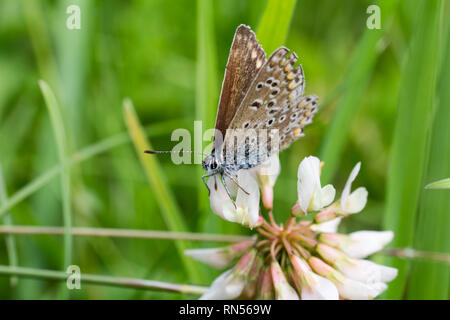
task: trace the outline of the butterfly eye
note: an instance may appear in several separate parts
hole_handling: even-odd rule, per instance
[[[215,169],[217,168],[217,162],[215,161],[213,161],[210,166],[210,168],[214,170]]]

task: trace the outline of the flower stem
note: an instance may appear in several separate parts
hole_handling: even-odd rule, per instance
[[[252,240],[254,237],[233,235],[208,234],[185,232],[161,231],[130,229],[116,229],[100,228],[74,227],[71,230],[72,235],[77,236],[113,237],[124,238],[162,239],[200,241],[225,242],[238,242]],[[60,227],[38,226],[0,226],[0,234],[23,234],[46,235],[64,235],[64,228]]]
[[[80,273],[80,281],[83,283],[87,283],[105,285],[143,289],[148,289],[162,291],[178,292],[182,293],[200,295],[206,292],[207,287],[181,284],[170,283],[158,281],[133,278],[106,276]],[[11,275],[29,278],[38,278],[63,281],[66,281],[69,275],[62,271],[18,267],[2,266],[0,264],[0,275]]]

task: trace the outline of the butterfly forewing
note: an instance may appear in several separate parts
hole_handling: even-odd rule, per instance
[[[318,107],[317,96],[302,97],[305,83],[303,71],[301,65],[294,67],[297,57],[295,53],[288,54],[288,49],[281,47],[272,54],[252,82],[249,88],[229,126],[225,139],[226,160],[241,163],[237,158],[245,159],[242,168],[255,166],[262,162],[272,154],[286,148],[294,141],[303,136],[303,127],[311,122],[313,116],[316,112]],[[257,134],[257,140],[250,138],[237,143],[233,133],[242,131],[261,131],[268,133],[267,138],[260,140],[264,135]],[[241,138],[243,133],[237,133]]]
[[[249,88],[253,80],[266,61],[265,57],[265,53],[258,41],[253,31],[248,26],[240,25],[236,30],[229,56],[225,72],[216,120],[216,132],[213,149],[217,149],[222,143],[227,129],[241,102]],[[220,133],[220,138],[216,135]]]

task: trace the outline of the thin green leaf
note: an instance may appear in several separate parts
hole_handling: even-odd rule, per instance
[[[12,268],[18,266],[18,260],[17,249],[14,235],[10,234],[6,236],[6,247],[8,256],[9,264]],[[0,204],[6,202],[8,198],[5,181],[3,175],[2,168],[0,165]],[[11,215],[7,214],[3,219],[4,225],[7,226],[11,226],[13,222]],[[15,287],[17,284],[18,277],[13,276],[10,280],[11,286]]]
[[[215,43],[213,1],[207,0],[197,0],[197,51],[196,74],[196,119],[201,120],[202,130],[206,130],[214,127],[214,123],[219,94],[218,88],[217,69],[217,51]],[[197,169],[199,178],[197,182],[198,202],[198,209],[200,213],[200,229],[216,229],[213,225],[223,223],[218,220],[211,222],[207,189],[206,189],[200,176],[204,174],[202,166],[198,166]],[[200,133],[194,133],[195,140],[194,143],[194,149],[198,151],[203,151],[203,138]],[[202,162],[202,156],[198,154],[194,154],[195,163]]]
[[[257,32],[256,32],[258,40],[261,44],[267,54],[271,54],[276,49],[284,44],[287,37],[291,20],[296,4],[296,0],[268,0],[267,4],[264,11],[258,26]]]
[[[448,229],[450,225],[450,190],[423,190],[421,198],[421,202],[414,242],[414,249],[450,254],[450,234]],[[428,181],[436,180],[444,176],[450,176],[450,127],[448,121],[450,117],[450,93],[448,89],[450,85],[450,42],[447,37],[446,48],[437,88],[437,109],[434,117],[430,148],[430,157],[426,176]],[[407,295],[408,299],[438,299],[447,300],[449,296],[449,288],[448,284],[450,279],[449,266],[445,263],[440,263],[428,260],[413,261]],[[444,179],[427,185],[426,189],[450,188],[450,179]],[[450,6],[447,6],[447,17],[450,12]],[[450,30],[450,24],[447,24],[447,35]]]
[[[183,232],[187,230],[183,217],[174,197],[167,185],[165,176],[156,157],[145,154],[144,150],[153,150],[145,135],[134,108],[130,99],[125,99],[123,103],[124,117],[129,133],[133,142],[140,161],[152,190],[159,205],[162,211],[162,216],[166,223],[169,231]],[[190,278],[190,280],[197,283],[201,281],[202,277],[195,265],[195,263],[184,255],[184,251],[188,246],[187,242],[179,240],[175,242],[178,254]]]
[[[354,56],[340,87],[344,90],[335,112],[325,134],[325,137],[320,149],[320,158],[326,165],[322,168],[321,179],[326,183],[332,180],[333,176],[337,169],[342,156],[352,123],[357,110],[360,106],[360,101],[366,90],[374,69],[375,63],[381,51],[376,47],[380,40],[386,32],[386,28],[397,4],[397,1],[386,0],[388,1],[378,1],[377,5],[380,7],[380,11],[382,15],[382,28],[378,30],[376,29],[366,29],[363,36],[355,50]]]
[[[68,151],[66,139],[66,133],[61,112],[55,96],[51,89],[45,81],[40,80],[39,83],[49,113],[53,131],[58,149],[58,156],[60,164],[62,168],[60,177],[61,179],[61,183],[63,210],[63,221],[65,229],[64,244],[64,270],[70,265],[72,264],[72,244],[73,242],[71,233],[72,219],[70,193],[70,167],[66,159],[68,156]]]
[[[422,180],[426,168],[427,152],[427,139],[430,128],[433,111],[433,102],[438,62],[441,0],[421,0],[416,8],[416,18],[407,61],[403,74],[398,109],[398,115],[391,154],[391,167],[388,175],[386,209],[384,213],[383,228],[389,230],[393,230],[395,234],[394,241],[390,244],[394,247],[411,247],[413,242],[420,191],[423,187]],[[399,299],[403,297],[404,289],[406,284],[409,262],[395,258],[387,258],[383,263],[398,268],[399,272],[397,277],[390,285],[385,297],[392,299]]]
[[[450,188],[450,178],[446,178],[446,179],[439,180],[431,183],[425,186],[425,189],[446,189]]]

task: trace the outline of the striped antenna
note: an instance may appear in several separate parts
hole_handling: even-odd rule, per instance
[[[209,155],[201,152],[191,151],[187,151],[183,150],[177,151],[161,151],[149,150],[145,150],[144,153],[151,154],[155,154],[172,153],[188,153],[201,154],[205,156]]]

